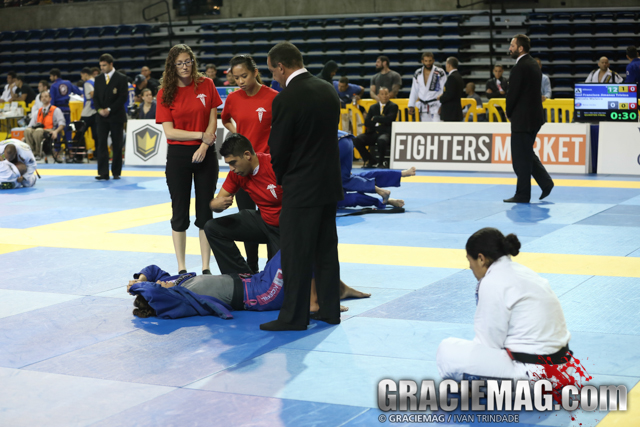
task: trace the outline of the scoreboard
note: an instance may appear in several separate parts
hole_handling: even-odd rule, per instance
[[[604,121],[623,121],[627,122],[638,121],[638,89],[636,84],[591,84],[583,83],[575,85],[574,94],[574,121],[579,122]]]

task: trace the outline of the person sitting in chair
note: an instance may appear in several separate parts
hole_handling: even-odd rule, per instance
[[[49,91],[45,91],[40,94],[40,99],[42,103],[42,107],[38,110],[36,114],[32,114],[31,120],[24,133],[24,139],[36,157],[36,159],[40,159],[42,155],[42,144],[45,138],[46,134],[50,134],[53,141],[57,141],[59,136],[64,134],[66,123],[63,113],[61,109],[51,104],[51,97]]]
[[[388,168],[389,166],[385,159],[390,146],[392,122],[395,121],[398,114],[398,105],[390,101],[390,94],[389,89],[385,87],[380,87],[378,94],[379,102],[371,106],[366,116],[365,121],[366,133],[357,136],[353,142],[354,146],[359,152],[365,163],[363,167],[368,168],[383,167]],[[377,160],[373,160],[371,154],[366,147],[377,146],[378,154]]]

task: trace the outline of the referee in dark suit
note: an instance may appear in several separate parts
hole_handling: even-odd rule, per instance
[[[336,203],[343,199],[337,135],[340,116],[340,102],[337,93],[332,85],[310,74],[304,67],[301,52],[290,42],[280,42],[270,50],[267,61],[274,78],[284,88],[275,98],[272,105],[272,126],[269,141],[272,163],[278,184],[282,185],[283,196],[280,220],[282,272],[284,279],[284,301],[278,319],[261,325],[260,329],[273,331],[288,330],[305,330],[310,320],[309,306],[312,274],[316,281],[319,309],[313,318],[333,324],[340,324],[338,242],[336,226]]]
[[[516,64],[511,71],[506,101],[506,113],[511,123],[511,150],[513,169],[517,176],[516,194],[511,198],[503,200],[508,203],[529,203],[531,195],[531,177],[532,175],[542,190],[541,200],[549,195],[554,186],[553,181],[533,150],[537,134],[544,122],[542,103],[540,89],[542,76],[540,68],[535,60],[529,55],[530,47],[530,39],[525,35],[519,34],[512,39],[509,50],[510,56],[516,60]]]
[[[442,105],[440,115],[441,121],[448,122],[458,121],[458,122],[463,120],[462,108],[461,103],[462,94],[464,90],[464,82],[458,70],[459,63],[456,57],[449,57],[446,62],[445,66],[448,74],[443,93],[438,98]]]
[[[113,56],[104,53],[99,59],[100,66],[102,73],[94,79],[94,104],[97,111],[96,120],[97,133],[96,144],[96,151],[98,159],[98,173],[97,180],[109,180],[109,174],[108,137],[111,133],[113,158],[112,163],[112,172],[114,179],[120,179],[122,167],[122,156],[124,124],[127,118],[124,106],[128,96],[128,85],[127,78],[122,74],[116,71],[113,66]]]

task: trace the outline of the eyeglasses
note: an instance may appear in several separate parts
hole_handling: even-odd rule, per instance
[[[194,61],[188,60],[190,61],[180,62],[175,63],[175,66],[178,68],[188,67],[192,66],[193,62]]]

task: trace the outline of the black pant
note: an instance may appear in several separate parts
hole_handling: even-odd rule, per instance
[[[371,162],[372,156],[366,147],[369,146],[377,145],[378,155],[378,164],[382,164],[385,160],[385,156],[387,155],[390,143],[390,134],[380,134],[373,132],[358,135],[354,140],[354,146],[358,151],[365,162]]]
[[[98,175],[103,176],[109,176],[109,170],[108,136],[111,134],[112,144],[112,151],[113,155],[111,168],[113,176],[117,176],[121,175],[122,167],[122,158],[124,122],[114,122],[108,121],[101,117],[96,119],[97,129],[96,151],[98,159]]]
[[[95,143],[97,149],[97,137],[96,122],[96,118],[97,114],[90,116],[85,116],[81,117],[81,121],[83,121],[87,126],[83,132],[79,136],[76,132],[76,138],[78,141],[82,140],[86,146],[86,140],[84,139],[87,129],[91,128],[91,133]]]
[[[209,204],[214,196],[218,177],[219,167],[215,147],[210,147],[207,151],[205,158],[201,163],[192,163],[193,154],[201,145],[187,145],[169,144],[168,148],[165,175],[172,202],[172,214],[171,225],[173,230],[179,232],[184,231],[190,226],[189,212],[192,180],[195,185],[195,195],[196,219],[195,224],[199,229],[203,229],[206,223],[213,217]]]
[[[206,236],[222,274],[243,273],[253,273],[249,265],[242,256],[234,241],[262,243],[267,243],[269,260],[280,250],[280,228],[265,223],[258,210],[243,210],[236,214],[219,217],[208,221],[204,228]]]
[[[284,301],[278,319],[283,322],[299,326],[309,325],[309,309],[312,272],[314,274],[319,306],[318,316],[327,319],[340,320],[340,270],[338,258],[338,240],[336,226],[336,203],[324,205],[313,207],[288,208],[284,204],[280,218],[281,242],[281,256],[284,285]]]
[[[235,196],[236,201],[239,211],[247,210],[256,211],[256,206],[254,202],[248,193],[242,189],[239,189]],[[249,241],[245,241],[244,244],[246,253],[247,263],[250,267],[255,268],[258,264],[258,243]]]
[[[511,149],[513,169],[517,176],[517,184],[515,197],[518,198],[529,200],[531,196],[531,177],[532,175],[542,190],[550,188],[554,183],[539,159],[535,154],[533,150],[538,130],[533,132],[512,132],[511,137]]]

